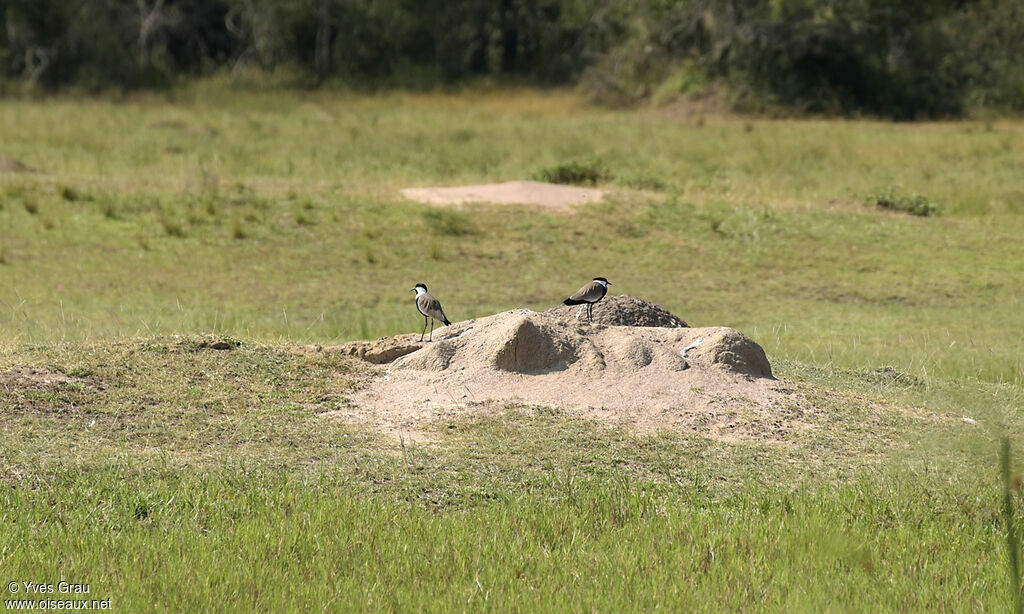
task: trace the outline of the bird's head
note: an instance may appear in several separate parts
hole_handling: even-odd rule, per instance
[[[409,290],[417,293],[417,295],[427,292],[427,287],[422,283],[417,283],[414,287]]]
[[[607,287],[608,286],[613,284],[605,278],[603,277],[596,277],[592,280],[603,285]]]

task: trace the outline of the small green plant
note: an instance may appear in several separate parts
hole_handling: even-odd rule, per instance
[[[908,213],[912,215],[924,217],[938,215],[941,211],[941,206],[935,201],[921,194],[902,195],[897,193],[893,187],[872,194],[868,198],[868,202],[882,208]]]
[[[532,178],[537,181],[549,183],[577,185],[594,185],[609,178],[609,174],[603,165],[597,159],[585,161],[572,161],[541,169],[533,173]]]

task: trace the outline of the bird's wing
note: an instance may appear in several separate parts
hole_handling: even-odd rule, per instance
[[[606,290],[604,286],[596,281],[592,281],[584,286],[576,293],[569,297],[571,300],[592,303],[599,301],[603,297]]]
[[[417,299],[417,308],[423,315],[431,317],[439,321],[444,321],[447,319],[444,314],[440,302],[428,293],[422,293]]]

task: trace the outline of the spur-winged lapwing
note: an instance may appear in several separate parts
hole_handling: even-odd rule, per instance
[[[425,317],[425,322],[420,341],[421,343],[426,332],[428,320],[430,323],[430,338],[427,340],[432,340],[433,321],[436,320],[446,325],[450,325],[451,323],[444,314],[442,306],[438,300],[428,293],[427,288],[424,283],[417,283],[411,291],[416,291],[415,304],[419,313]]]
[[[612,284],[605,277],[595,277],[593,281],[583,286],[579,291],[563,301],[564,305],[586,305],[588,312],[588,319],[592,320],[592,309],[593,305],[601,300],[607,294],[607,286]]]

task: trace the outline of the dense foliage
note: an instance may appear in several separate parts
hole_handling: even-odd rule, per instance
[[[1016,0],[212,0],[2,0],[4,27],[0,39],[0,82],[8,92],[20,87],[51,89],[78,87],[88,90],[170,86],[183,77],[225,70],[236,72],[250,68],[294,75],[299,83],[314,84],[333,79],[360,86],[432,86],[486,75],[540,84],[580,83],[598,102],[627,105],[655,94],[694,94],[717,82],[737,101],[786,106],[813,112],[873,114],[901,118],[957,115],[976,108],[1024,109],[1024,36],[1024,4]]]

